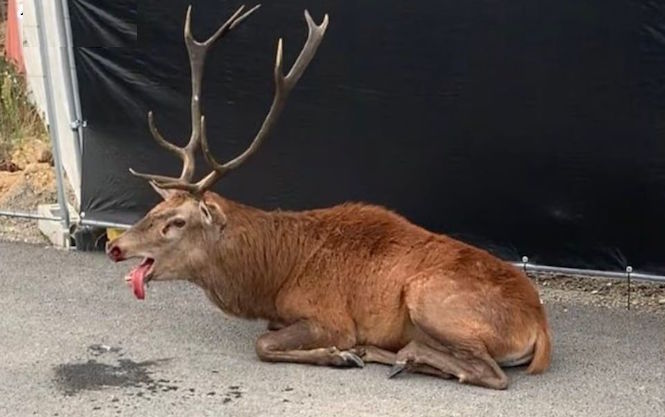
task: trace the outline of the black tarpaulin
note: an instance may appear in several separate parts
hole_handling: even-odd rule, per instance
[[[628,263],[645,272],[665,272],[665,7],[662,2],[614,0],[549,0],[376,2],[286,0],[264,4],[249,20],[218,43],[209,54],[202,96],[212,148],[219,159],[234,157],[251,141],[273,98],[272,68],[277,37],[284,36],[286,62],[291,63],[307,37],[303,11],[307,7],[317,22],[328,12],[331,22],[319,52],[291,96],[277,127],[254,158],[216,187],[224,196],[263,208],[304,209],[357,200],[385,205],[423,226],[483,246],[512,261],[525,254],[539,264],[620,270]],[[163,135],[182,145],[189,135],[189,66],[181,32],[188,1],[69,0],[82,107],[87,126],[84,133],[82,206],[86,219],[131,223],[159,200],[146,182],[131,176],[127,168],[170,175],[179,174],[180,162],[153,142],[148,129],[146,113],[152,109]],[[192,0],[194,35],[207,38],[240,4],[234,1]]]

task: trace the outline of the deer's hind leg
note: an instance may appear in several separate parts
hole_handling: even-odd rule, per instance
[[[419,332],[418,336],[396,354],[395,364],[389,376],[393,376],[404,370],[417,370],[418,366],[427,365],[436,369],[445,374],[453,375],[461,382],[496,389],[505,389],[508,385],[508,378],[498,364],[490,355],[484,342],[493,330],[470,304],[469,298],[463,294],[456,294],[437,288],[441,281],[419,282],[407,291],[406,302],[412,322]]]
[[[366,363],[378,363],[388,365],[395,365],[397,358],[397,354],[393,352],[373,346],[357,346],[350,350],[350,351],[356,354]],[[412,364],[410,370],[412,371],[435,376],[447,379],[452,377],[451,375],[443,373],[438,369],[425,364]]]
[[[262,335],[256,342],[256,352],[261,360],[271,362],[286,362],[343,367],[363,367],[364,363],[360,357],[349,349],[355,345],[355,338],[353,334],[332,330],[312,321],[304,320],[282,328]]]
[[[507,388],[508,378],[490,357],[468,349],[448,348],[442,345],[435,347],[430,346],[430,344],[414,340],[397,353],[395,363],[388,377],[393,377],[404,370],[416,372],[422,372],[423,365],[435,369],[445,375],[451,375],[457,377],[461,383],[466,383],[500,390]]]
[[[270,331],[274,331],[279,330],[287,326],[278,321],[274,321],[270,320],[272,321],[268,321],[266,328]]]

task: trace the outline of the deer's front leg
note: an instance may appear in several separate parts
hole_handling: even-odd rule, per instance
[[[296,323],[278,330],[263,335],[256,341],[256,351],[261,360],[271,362],[287,362],[344,367],[364,367],[364,362],[355,354],[348,350],[354,345],[355,337],[351,335],[342,335],[338,332],[329,330],[318,324],[310,321],[300,321]]]

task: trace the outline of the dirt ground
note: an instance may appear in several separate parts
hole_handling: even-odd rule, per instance
[[[36,138],[28,138],[13,152],[11,162],[17,165],[19,170],[14,172],[0,171],[0,210],[22,211],[35,213],[39,204],[56,202],[55,172],[50,162],[50,158],[44,158],[49,152],[49,145]],[[0,239],[33,243],[48,243],[37,227],[37,222],[33,220],[11,218],[0,216]],[[46,160],[46,162],[39,162],[39,160]]]

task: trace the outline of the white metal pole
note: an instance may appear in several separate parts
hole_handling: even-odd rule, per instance
[[[38,27],[38,33],[40,57],[45,82],[44,87],[47,109],[49,127],[48,129],[52,144],[54,161],[54,166],[56,178],[57,196],[63,228],[69,233],[70,221],[68,207],[64,191],[63,173],[63,169],[60,151],[60,146],[57,116],[55,110],[55,105],[53,95],[53,84],[49,54],[49,50],[46,38],[45,29],[45,21],[42,1],[35,1],[34,5]]]

